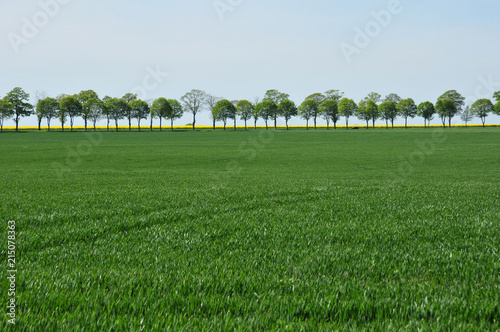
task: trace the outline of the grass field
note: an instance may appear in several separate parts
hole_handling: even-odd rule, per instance
[[[16,316],[18,330],[104,331],[147,330],[315,330],[358,329],[393,330],[441,329],[500,330],[500,128],[452,129],[341,130],[243,131],[110,132],[97,134],[48,132],[5,133],[0,135],[0,196],[2,271],[7,271],[7,220],[16,222]],[[8,283],[4,272],[0,284],[2,307],[6,311]],[[0,328],[7,328],[7,315],[3,315]]]

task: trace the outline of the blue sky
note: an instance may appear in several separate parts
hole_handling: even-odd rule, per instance
[[[471,100],[490,96],[500,89],[500,45],[498,41],[500,1],[439,1],[417,0],[331,1],[323,0],[303,1],[219,0],[123,1],[65,0],[19,1],[7,0],[0,3],[0,76],[0,96],[18,85],[34,96],[36,90],[45,90],[51,97],[61,93],[72,94],[87,89],[94,89],[102,98],[106,95],[119,97],[137,88],[148,87],[144,99],[163,97],[177,98],[194,88],[232,100],[261,98],[269,88],[288,93],[297,104],[310,94],[338,88],[348,97],[358,101],[372,91],[385,95],[394,92],[405,98],[412,97],[417,103],[428,100],[434,102],[445,91],[455,89]],[[340,46],[349,44],[356,47],[355,40],[358,31],[367,32],[367,27],[371,27],[369,42],[347,59]],[[387,18],[383,25],[377,22],[373,13],[387,13],[393,7],[398,9]],[[36,32],[26,35],[26,22],[39,24]],[[199,114],[198,124],[209,124],[208,111]],[[158,80],[147,79],[151,70],[162,72]],[[31,125],[37,122],[33,118],[22,120],[21,125]],[[491,115],[486,122],[500,123],[500,118]],[[13,36],[24,38],[23,43],[12,42]],[[188,123],[192,119],[187,115],[178,124]],[[217,12],[216,4],[229,10]],[[412,122],[420,124],[421,118]]]

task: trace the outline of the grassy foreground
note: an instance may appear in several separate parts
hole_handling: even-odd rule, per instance
[[[7,220],[16,221],[17,270],[16,287],[18,330],[183,330],[316,330],[355,329],[400,330],[433,329],[499,330],[500,324],[500,128],[456,129],[289,131],[195,131],[123,133],[7,133],[0,135],[0,197],[2,272],[7,270]],[[4,272],[0,284],[3,313],[6,309],[8,281]],[[8,328],[6,314],[1,315],[0,329]]]

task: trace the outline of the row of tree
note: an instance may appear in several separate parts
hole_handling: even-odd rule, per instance
[[[380,94],[373,92],[358,103],[348,98],[343,97],[344,93],[337,90],[330,90],[324,93],[316,93],[309,96],[298,106],[289,99],[289,95],[275,90],[268,90],[262,100],[257,99],[252,102],[247,100],[231,101],[213,96],[200,90],[193,90],[187,93],[178,100],[161,98],[147,101],[139,100],[135,94],[128,93],[121,98],[104,97],[100,99],[97,93],[92,90],[86,90],[74,95],[60,95],[55,98],[47,97],[45,93],[36,92],[35,105],[28,103],[30,95],[17,86],[0,101],[0,127],[3,131],[4,120],[14,119],[18,131],[20,118],[36,114],[39,131],[44,118],[50,131],[51,119],[60,119],[63,132],[68,120],[72,131],[75,118],[82,117],[86,129],[90,121],[95,131],[97,120],[106,119],[108,131],[113,120],[117,131],[119,120],[127,119],[130,131],[132,126],[132,120],[136,120],[140,131],[142,120],[150,119],[150,129],[153,129],[153,119],[159,118],[162,131],[162,119],[170,120],[170,126],[173,131],[174,120],[180,118],[185,112],[193,114],[192,128],[195,129],[197,113],[206,108],[210,111],[214,130],[217,121],[223,122],[225,130],[228,120],[233,119],[235,130],[238,117],[244,121],[246,130],[248,121],[253,119],[255,129],[258,119],[264,119],[267,130],[269,121],[273,121],[276,129],[278,117],[284,118],[288,130],[288,122],[292,117],[299,116],[305,120],[307,129],[311,119],[317,128],[317,118],[324,118],[329,129],[331,122],[335,129],[340,118],[344,116],[347,129],[350,117],[355,116],[359,119],[365,121],[368,129],[370,120],[374,126],[377,119],[386,121],[386,127],[393,126],[396,118],[401,117],[405,119],[405,128],[408,123],[408,118],[419,116],[424,119],[424,126],[428,125],[435,115],[439,116],[444,126],[451,125],[452,118],[459,115],[466,124],[475,117],[480,118],[484,127],[488,115],[492,113],[500,115],[500,90],[492,97],[497,100],[495,106],[490,99],[479,99],[471,106],[464,107],[465,98],[454,90],[446,91],[434,104],[428,101],[416,104],[412,98],[404,99],[393,93],[388,95],[383,99]]]

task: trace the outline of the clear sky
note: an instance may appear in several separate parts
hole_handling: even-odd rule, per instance
[[[298,105],[310,94],[336,88],[345,92],[345,96],[358,101],[372,91],[385,95],[394,92],[405,98],[411,97],[418,103],[428,100],[434,102],[445,91],[455,89],[472,101],[479,98],[491,98],[494,91],[500,90],[500,43],[498,39],[500,4],[498,0],[465,1],[461,0],[375,0],[369,1],[299,0],[163,0],[134,1],[126,0],[58,0],[24,1],[5,0],[0,3],[0,96],[4,95],[18,85],[33,96],[37,90],[46,91],[49,96],[77,93],[82,90],[93,89],[101,96],[120,97],[130,91],[140,91],[144,100],[162,97],[178,99],[191,89],[201,89],[211,94],[232,100],[261,98],[269,88],[288,93]],[[211,124],[206,111],[199,115],[197,124]],[[21,120],[21,125],[34,125],[37,121],[33,118]],[[487,123],[500,123],[500,117],[490,116]],[[187,115],[176,124],[190,123],[192,119]],[[412,122],[419,124],[423,121],[418,118]]]

